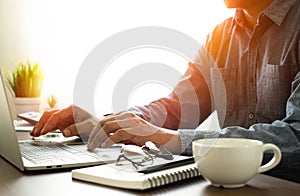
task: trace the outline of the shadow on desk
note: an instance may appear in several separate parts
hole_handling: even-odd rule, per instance
[[[260,195],[266,196],[270,195],[274,196],[279,195],[294,195],[300,191],[300,186],[299,184],[263,175],[258,175],[248,182],[246,186],[241,188],[228,189],[224,188],[219,188],[211,186],[208,181],[200,177],[182,181],[156,188],[142,191],[121,189],[117,188],[109,187],[102,185],[96,184],[92,184],[99,187],[99,189],[104,188],[108,188],[114,190],[119,190],[127,193],[131,195],[139,195],[143,194],[148,195],[169,195],[175,193],[181,195],[189,195],[187,196],[196,195],[209,195],[215,196],[223,195],[238,196],[242,195],[245,196],[249,195],[253,196]],[[83,184],[90,185],[93,183],[84,182],[77,180],[73,180],[74,183],[78,183]]]
[[[300,184],[260,174],[255,176],[253,179],[248,182],[246,186],[242,188],[232,189],[216,188],[209,185],[209,182],[200,177],[171,184],[157,188],[144,191],[127,190],[104,186],[76,180],[72,180],[71,174],[70,170],[50,171],[27,173],[23,173],[7,162],[2,158],[0,158],[0,195],[18,196],[21,195],[39,196],[56,195],[87,195],[91,196],[96,195],[139,195],[143,194],[148,195],[184,195],[188,196],[199,195],[247,195],[287,195],[298,195],[300,191]]]

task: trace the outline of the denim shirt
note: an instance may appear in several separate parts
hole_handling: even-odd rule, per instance
[[[274,0],[261,14],[253,30],[249,30],[245,24],[245,19],[241,10],[237,9],[235,16],[226,20],[217,26],[208,36],[204,48],[200,49],[194,63],[190,63],[187,71],[173,91],[168,97],[160,99],[142,107],[135,107],[130,109],[141,117],[158,126],[173,129],[179,129],[183,153],[192,155],[192,141],[206,137],[232,137],[258,139],[266,143],[274,143],[281,149],[283,157],[279,165],[268,173],[272,175],[300,182],[300,176],[295,175],[300,173],[300,59],[300,0]],[[222,129],[221,132],[197,130],[194,129],[214,110],[218,111]],[[267,153],[266,157],[273,156]]]

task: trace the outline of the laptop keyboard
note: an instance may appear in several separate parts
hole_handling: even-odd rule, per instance
[[[95,162],[99,161],[98,159],[87,152],[83,152],[74,148],[69,147],[57,142],[51,141],[27,141],[29,142],[25,142],[19,143],[19,144],[21,151],[23,157],[32,162],[38,164],[69,164],[87,162]]]

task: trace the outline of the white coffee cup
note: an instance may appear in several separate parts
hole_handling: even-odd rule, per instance
[[[260,141],[256,140],[235,138],[212,138],[210,139],[201,139],[193,142],[193,153],[196,165],[199,171],[204,178],[210,181],[213,186],[229,188],[235,188],[244,186],[248,180],[249,180],[258,173],[267,171],[275,167],[281,161],[281,151],[275,144],[264,144]],[[273,150],[274,154],[273,158],[267,163],[261,166],[264,152],[269,150]]]

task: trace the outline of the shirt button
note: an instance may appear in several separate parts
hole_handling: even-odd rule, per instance
[[[257,42],[253,41],[251,44],[252,47],[256,47],[257,46]]]
[[[254,118],[254,114],[250,113],[252,114],[249,114],[248,117],[249,119],[253,119]]]
[[[250,78],[250,83],[252,83],[253,84],[255,80],[253,79],[255,78]]]

